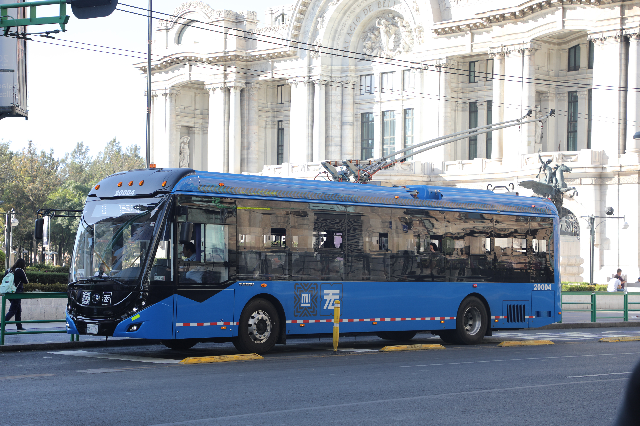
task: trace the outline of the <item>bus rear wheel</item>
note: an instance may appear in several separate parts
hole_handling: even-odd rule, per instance
[[[247,304],[242,312],[238,326],[238,336],[233,339],[233,343],[237,350],[242,353],[250,353],[263,354],[272,349],[278,339],[280,330],[279,318],[276,310],[272,304],[268,301],[263,299],[256,299],[251,301]]]
[[[477,297],[471,296],[461,302],[456,319],[456,337],[457,343],[470,345],[480,343],[485,335],[488,325],[487,311],[483,303]]]
[[[174,340],[162,340],[161,343],[168,348],[174,350],[187,350],[191,348],[200,342],[196,339],[176,339]]]
[[[375,333],[378,337],[385,340],[398,341],[406,341],[410,340],[415,336],[417,332],[413,331],[387,331],[385,332],[381,332]]]

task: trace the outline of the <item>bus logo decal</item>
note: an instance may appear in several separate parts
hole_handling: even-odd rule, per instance
[[[321,311],[321,315],[333,315],[333,311],[335,306],[335,301],[342,299],[342,283],[333,283],[331,284],[322,284],[321,289],[323,301],[323,306]]]
[[[318,299],[318,283],[295,283],[294,288],[294,317],[312,317],[317,315]]]

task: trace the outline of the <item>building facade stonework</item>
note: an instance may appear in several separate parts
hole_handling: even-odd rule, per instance
[[[590,241],[586,215],[605,216],[605,207],[613,207],[619,219],[596,220],[594,281],[604,283],[620,266],[631,283],[640,275],[640,213],[640,141],[632,138],[640,126],[640,1],[576,0],[300,0],[293,4],[270,8],[260,26],[256,13],[214,9],[198,0],[184,3],[154,31],[152,71],[152,118],[151,159],[159,167],[189,166],[201,170],[315,178],[323,171],[319,161],[376,158],[427,140],[478,126],[520,118],[530,110],[538,118],[554,109],[557,115],[543,123],[529,123],[454,142],[419,154],[375,176],[387,184],[424,184],[479,188],[513,188],[522,195],[533,195],[518,183],[537,178],[541,159],[572,168],[565,176],[568,185],[576,188],[579,195],[564,200],[560,271],[564,281],[588,281]]]

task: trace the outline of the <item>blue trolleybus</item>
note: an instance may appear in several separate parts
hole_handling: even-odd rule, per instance
[[[101,181],[89,193],[78,230],[70,274],[67,320],[69,333],[157,339],[171,349],[189,348],[201,341],[232,342],[240,352],[264,353],[291,337],[331,334],[334,302],[341,301],[340,334],[372,333],[389,340],[410,340],[418,331],[429,331],[447,342],[475,345],[494,330],[539,327],[561,320],[558,260],[558,215],[550,201],[488,191],[429,186],[388,187],[341,182],[303,180],[203,172],[183,168],[134,170],[113,175]]]

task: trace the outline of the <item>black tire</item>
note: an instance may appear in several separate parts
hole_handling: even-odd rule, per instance
[[[250,353],[263,354],[271,350],[279,338],[280,328],[280,320],[277,312],[273,305],[268,301],[263,299],[254,299],[247,304],[243,310],[240,319],[238,327],[238,336],[233,339],[233,344],[240,353]]]
[[[174,340],[162,340],[161,343],[168,348],[172,350],[187,350],[191,348],[200,342],[196,339],[176,339]]]
[[[463,300],[458,311],[456,322],[456,339],[458,343],[469,345],[480,343],[485,336],[488,325],[488,318],[485,306],[477,297],[471,296]]]
[[[383,332],[379,332],[375,334],[382,339],[394,341],[408,341],[412,339],[416,335],[417,331],[387,331]]]

